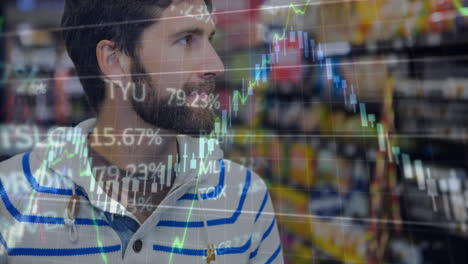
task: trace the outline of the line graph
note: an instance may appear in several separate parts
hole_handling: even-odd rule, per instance
[[[280,24],[276,24],[270,28],[268,28],[268,39],[261,39],[255,48],[254,52],[248,51],[249,61],[245,60],[240,60],[235,64],[231,64],[226,71],[233,72],[232,77],[229,83],[231,90],[225,89],[226,94],[222,93],[222,105],[223,113],[222,120],[229,120],[229,135],[225,130],[220,131],[220,124],[217,124],[218,131],[204,133],[204,138],[211,139],[220,139],[220,144],[224,137],[219,135],[223,135],[230,139],[234,142],[233,138],[240,141],[235,145],[247,145],[252,143],[256,145],[257,141],[261,147],[266,146],[271,141],[279,142],[280,145],[284,142],[294,142],[298,139],[305,142],[319,142],[321,145],[311,147],[315,148],[319,151],[330,141],[335,140],[335,144],[339,138],[343,138],[345,142],[347,138],[356,138],[349,140],[351,147],[360,149],[361,146],[352,142],[360,140],[373,143],[379,143],[370,147],[371,151],[382,152],[384,153],[383,160],[387,159],[390,164],[394,158],[397,167],[398,165],[404,173],[406,168],[413,168],[419,171],[420,171],[423,166],[421,162],[417,163],[419,167],[415,166],[413,167],[413,160],[410,160],[409,155],[403,156],[406,150],[399,140],[401,138],[419,138],[423,139],[442,138],[447,138],[445,134],[428,133],[416,134],[398,134],[381,123],[385,124],[385,118],[382,118],[381,112],[377,109],[373,114],[372,112],[380,106],[380,101],[370,101],[374,99],[366,100],[365,96],[361,96],[366,91],[364,85],[355,79],[350,78],[352,67],[349,67],[345,69],[340,69],[340,66],[353,66],[379,64],[388,64],[392,62],[404,62],[409,61],[413,62],[420,61],[429,61],[433,62],[438,60],[443,61],[457,61],[461,61],[466,60],[466,56],[457,56],[452,57],[448,55],[441,58],[437,57],[431,58],[412,58],[408,59],[403,56],[394,57],[386,56],[381,59],[373,59],[378,56],[368,56],[370,57],[360,60],[348,60],[347,54],[342,54],[335,56],[337,57],[336,62],[333,53],[332,43],[326,42],[327,38],[320,35],[316,35],[316,27],[310,27],[309,24],[302,26],[302,18],[299,16],[305,16],[304,21],[309,17],[315,17],[313,14],[315,10],[314,5],[318,5],[323,1],[299,0],[291,0],[293,3],[283,2],[283,5],[269,6],[264,5],[259,8],[254,8],[257,10],[266,10],[270,9],[271,12],[276,12],[277,9],[280,14],[281,18]],[[320,134],[312,134],[309,132],[300,132],[298,134],[281,134],[281,125],[277,130],[273,129],[262,128],[264,124],[256,124],[247,128],[240,127],[238,130],[239,123],[245,123],[246,116],[250,117],[257,109],[259,114],[269,113],[268,111],[275,110],[268,104],[272,101],[281,103],[286,100],[269,97],[270,101],[265,100],[261,101],[262,97],[272,92],[277,88],[275,82],[279,83],[278,87],[283,84],[279,82],[283,82],[287,82],[283,79],[280,80],[280,75],[287,76],[288,72],[286,69],[292,70],[296,68],[302,68],[301,71],[304,70],[303,75],[318,72],[323,73],[323,76],[319,77],[326,87],[328,89],[332,90],[330,101],[326,101],[328,94],[320,94],[317,92],[318,88],[307,94],[303,99],[313,102],[318,101],[317,105],[330,106],[330,115],[338,112],[338,114],[345,114],[354,118],[358,121],[354,127],[348,132],[352,134],[346,134],[346,130],[338,130],[336,134],[334,130],[320,131],[316,133]],[[235,212],[229,207],[221,205],[217,207],[204,207],[203,203],[195,205],[195,201],[200,202],[200,196],[198,196],[198,199],[192,199],[192,201],[187,201],[183,203],[183,206],[178,206],[167,201],[161,206],[154,206],[155,208],[177,208],[183,212],[180,221],[179,229],[171,234],[165,237],[163,244],[166,247],[164,257],[159,260],[168,260],[168,263],[178,262],[179,258],[188,250],[197,250],[197,252],[203,252],[196,258],[200,261],[206,262],[199,257],[210,255],[211,254],[206,253],[207,243],[211,245],[215,240],[210,239],[210,236],[206,236],[202,233],[192,233],[194,229],[188,230],[191,226],[190,224],[203,219],[200,219],[201,214],[209,211],[230,213]],[[289,213],[289,211],[283,211],[280,206],[279,212],[271,211],[267,212],[266,214],[271,217],[287,217],[291,219],[291,222],[298,222],[297,218],[302,218],[306,221],[320,220],[333,221],[338,221],[342,222],[343,226],[348,225],[351,227],[358,222],[364,226],[372,224],[377,224],[396,225],[407,224],[412,226],[429,227],[441,227],[450,226],[454,228],[458,226],[456,221],[450,221],[433,224],[433,222],[419,222],[403,221],[398,218],[386,218],[386,216],[378,215],[369,215],[369,217],[355,218],[336,216],[324,216],[318,212],[315,216],[315,212],[301,214]],[[184,181],[184,183],[188,183],[184,189],[185,190],[190,191],[195,190],[194,196],[203,195],[203,190],[205,186],[204,179],[209,178],[211,183],[211,177],[205,177],[206,171],[202,174],[202,169],[206,163],[210,164],[211,158],[210,154],[205,154],[201,153],[196,159],[196,166],[190,169],[195,169],[200,164],[198,172],[190,175],[190,183]],[[84,161],[83,165],[86,166],[87,158],[77,153],[63,151],[57,146],[49,145],[42,143],[42,147],[47,147],[47,150],[55,154],[53,160],[48,162],[50,166],[54,166],[66,160],[75,160],[79,159]],[[91,235],[92,243],[101,249],[105,248],[106,236],[105,230],[96,225],[95,224],[94,229],[90,228],[89,230],[97,232],[97,236]],[[468,16],[468,7],[463,0],[452,0],[453,4],[451,7],[451,14],[456,14],[458,19],[462,16]],[[33,190],[26,211],[31,211],[34,203],[40,199],[42,205],[47,198],[40,197],[38,196],[42,195]],[[98,250],[96,256],[96,262],[103,263],[113,262],[111,256],[106,254],[105,250]],[[260,158],[261,164],[260,166],[268,166],[272,164],[268,160],[269,156],[265,153],[261,152],[262,157],[250,154],[244,155],[248,157],[250,155],[255,158]],[[197,73],[202,71],[170,71],[166,72],[157,72],[147,74],[160,76],[173,74],[190,73]],[[90,172],[89,169],[83,171],[84,167],[80,167],[80,177],[90,177],[94,185],[94,174],[97,172]],[[239,113],[239,117],[231,130],[231,117],[234,117],[234,112],[238,118],[237,112],[239,109],[239,101],[243,106],[243,111]],[[0,17],[0,31],[4,31],[11,30],[9,24],[10,23],[3,24],[3,17]],[[90,218],[96,223],[102,219],[101,215],[95,212],[91,212]],[[297,82],[293,88],[301,88],[310,84],[311,89],[314,84],[302,82]],[[319,57],[316,47],[320,50],[320,43],[324,49],[325,53],[326,54],[319,59],[314,59]],[[302,47],[299,49],[296,44],[299,43],[304,45],[302,60],[291,60],[299,57],[300,59]],[[278,60],[278,51],[272,53],[272,48],[277,46],[281,47],[281,51],[279,52],[280,60]],[[355,86],[356,95],[352,99],[350,94],[353,89],[351,82],[354,82]],[[246,211],[242,210],[242,215],[256,214],[256,212],[252,211]],[[350,48],[358,48],[358,44],[353,44],[353,40],[349,40]],[[330,161],[330,163],[336,160],[336,157],[329,157],[329,159],[323,158],[326,162]],[[291,189],[296,189],[298,192],[302,185],[291,185]],[[420,179],[421,174],[424,178],[424,170],[423,173],[419,172],[414,178]],[[302,118],[306,119],[312,116],[304,112]],[[240,77],[236,74],[236,71],[246,71]],[[351,81],[346,88],[342,83],[342,81]],[[221,121],[221,116],[218,112],[219,117],[216,117],[215,123]],[[287,176],[292,171],[287,168],[284,171]],[[61,79],[65,79],[65,77],[60,77],[56,78],[46,78],[50,80]],[[153,227],[159,223],[151,221],[150,225]],[[238,197],[234,195],[228,195],[227,197],[237,199]],[[357,55],[350,51],[349,58]],[[268,124],[272,124],[276,123],[276,120],[272,119]],[[219,244],[218,248],[223,251],[223,244]],[[211,234],[215,234],[211,229],[205,229]],[[228,115],[229,119],[225,118],[226,111],[230,111]],[[231,13],[238,12],[245,12],[245,10],[236,10]],[[228,239],[232,239],[233,237],[229,235],[224,235]],[[132,23],[132,21],[121,21],[121,23]],[[76,171],[72,171],[67,173],[76,175]],[[158,204],[156,203],[146,202],[152,206]],[[275,179],[269,182],[271,184],[276,184]],[[268,185],[269,189],[274,189],[275,186]],[[286,181],[282,183],[280,181],[279,184],[290,184]],[[97,76],[84,76],[87,78],[93,78]],[[312,50],[310,59],[307,54]],[[192,236],[198,234],[197,238],[192,239]],[[164,136],[175,136],[175,134],[168,134]],[[294,100],[299,96],[294,93]],[[179,150],[180,159],[182,160],[182,154]],[[429,187],[429,179],[426,177],[427,184]],[[436,190],[435,194],[437,195],[437,185],[433,190]],[[270,45],[270,52],[267,51],[268,45]],[[230,57],[229,47],[226,50]],[[220,54],[224,55],[225,50],[222,50]],[[361,130],[361,125],[358,124],[362,124],[362,127],[369,127]],[[171,197],[180,195],[178,191],[177,193]],[[232,229],[224,226],[224,230]],[[242,89],[241,91],[240,82],[242,79]],[[256,165],[243,165],[247,167],[254,166]],[[464,137],[466,140],[466,136],[459,135],[460,138]],[[227,11],[222,13],[228,14],[231,11]],[[269,174],[263,175],[268,179]],[[211,216],[207,219],[206,216],[204,220],[210,220]],[[345,2],[348,0],[341,0],[338,2]],[[392,143],[391,139],[394,139],[396,143]],[[335,111],[335,106],[337,106],[338,111]],[[370,171],[369,176],[374,176]],[[305,39],[303,43],[302,39],[303,35]],[[290,46],[286,49],[286,43]],[[306,45],[310,43],[310,49]],[[259,56],[263,56],[261,62]],[[255,94],[251,93],[255,88]],[[90,193],[96,198],[96,194]],[[232,115],[231,114],[231,109],[234,109]],[[260,176],[265,173],[259,172]],[[164,211],[159,210],[158,212],[164,213]],[[308,32],[310,38],[306,37]],[[295,101],[290,104],[294,106]],[[372,157],[368,159],[373,162]],[[64,200],[65,202],[68,198],[66,196]],[[287,50],[288,57],[286,57],[286,50]],[[293,61],[294,65],[288,62]],[[339,147],[340,147],[346,144],[340,144]],[[397,145],[401,146],[401,154],[400,149]],[[299,2],[302,4],[293,4],[295,3]],[[215,47],[219,43],[214,43]],[[283,50],[285,58],[283,60]],[[344,99],[344,109],[342,105]],[[229,102],[229,107],[225,103]],[[241,138],[246,141],[241,142]],[[161,257],[164,254],[158,255],[157,256]],[[235,144],[227,142],[226,144]],[[354,156],[348,159],[354,159]],[[88,161],[90,165],[92,160]],[[43,165],[48,164],[45,161]],[[431,189],[428,187],[426,188],[430,191]],[[354,107],[354,114],[353,112],[352,107]],[[283,49],[283,41],[285,49]],[[356,77],[356,69],[354,73]],[[229,96],[229,100],[227,100],[228,94]],[[248,97],[252,94],[252,98]],[[360,120],[358,118],[360,112]],[[358,133],[363,130],[365,132]],[[379,133],[371,133],[377,131]],[[278,141],[275,137],[279,137]],[[401,165],[397,162],[401,161]],[[253,162],[250,164],[258,164]],[[434,182],[434,186],[438,182]],[[88,182],[85,186],[89,186]],[[272,202],[276,202],[274,198]],[[209,245],[207,249],[211,249]],[[284,250],[288,250],[286,246]],[[148,252],[150,256],[152,252]],[[283,25],[286,30],[283,30]],[[342,59],[341,60],[342,56],[346,58]],[[325,140],[330,137],[330,140]],[[246,9],[249,11],[253,9]],[[321,43],[318,41],[325,41]],[[240,53],[243,51],[236,51]],[[249,67],[254,65],[256,67]],[[310,139],[315,138],[317,139],[310,140]],[[263,159],[267,160],[265,163]],[[249,164],[245,162],[242,164]],[[388,176],[384,174],[385,178]],[[322,67],[322,61],[323,63],[323,70]],[[303,57],[305,55],[307,59]],[[246,85],[244,87],[244,81]],[[263,131],[260,129],[266,129]],[[424,165],[429,166],[425,163]],[[98,177],[95,178],[97,181]],[[412,158],[417,158],[417,156]],[[103,234],[98,233],[103,232]],[[199,230],[206,231],[201,229]]]
[[[184,229],[182,237],[176,236],[172,244],[172,250],[169,259],[169,263],[172,263],[173,255],[175,253],[182,250],[185,244],[186,238],[187,238],[188,226],[194,207],[195,199],[193,199],[188,209],[188,213],[186,222],[187,224]],[[288,13],[285,28],[288,28],[292,15],[304,15],[307,11],[308,5],[310,4],[310,0],[307,1],[303,9],[298,9],[295,4],[290,4],[288,8]],[[200,177],[202,173],[202,168],[205,166],[200,166],[196,178],[194,189],[195,193],[198,193],[198,186]],[[249,94],[243,95],[240,91],[235,91],[235,96],[238,96],[243,104],[248,100]],[[252,88],[257,85],[261,72],[259,71],[256,75],[256,80],[251,83],[248,88]],[[274,40],[275,41],[283,40],[285,37],[285,30],[283,30],[283,36],[276,34]],[[208,136],[208,139],[214,139],[220,135],[214,131]],[[97,224],[95,227],[98,235],[98,245],[102,248],[102,243],[99,238],[99,232]],[[207,153],[203,159],[202,164],[206,164],[209,157],[210,153]],[[262,64],[262,68],[272,61],[268,59],[265,59]],[[104,253],[101,252],[104,263],[107,263],[107,259]],[[74,155],[67,153],[65,158],[72,158]],[[60,161],[56,160],[51,163],[54,164]],[[95,217],[93,213],[92,217],[95,222]],[[219,116],[217,120],[219,121]]]
[[[273,42],[280,41],[284,39],[286,34],[286,30],[289,26],[290,19],[292,14],[296,14],[305,15],[306,12],[310,4],[310,0],[306,0],[308,1],[303,5],[303,9],[297,8],[295,4],[290,3],[288,7],[288,12],[283,32],[282,36],[278,36],[280,35],[275,32]],[[234,103],[236,97],[240,99],[243,105],[248,99],[250,93],[244,94],[240,94],[242,93],[235,89],[232,99]],[[255,80],[253,82],[249,82],[249,86],[246,90],[252,89],[258,84],[262,71],[258,71],[255,76]],[[272,63],[271,58],[265,58],[262,62],[260,69],[265,69],[266,65]]]

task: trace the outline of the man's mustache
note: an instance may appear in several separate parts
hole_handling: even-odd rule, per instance
[[[204,92],[208,94],[214,92],[215,88],[215,81],[213,80],[208,80],[210,81],[206,81],[199,83],[192,83],[194,82],[184,84],[183,89],[186,93],[186,94],[190,94],[193,92],[201,93]]]

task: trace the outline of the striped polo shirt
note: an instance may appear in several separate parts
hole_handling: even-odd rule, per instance
[[[247,168],[223,158],[223,153],[216,141],[209,142],[183,135],[177,136],[179,151],[178,174],[168,193],[148,219],[138,227],[129,240],[125,250],[115,227],[102,212],[132,216],[118,199],[107,195],[92,173],[92,160],[88,159],[87,146],[87,135],[95,127],[95,119],[90,119],[73,128],[58,128],[52,132],[47,142],[39,144],[30,152],[15,156],[0,164],[0,263],[201,263],[283,263],[282,252],[274,211],[268,191],[262,179]]]

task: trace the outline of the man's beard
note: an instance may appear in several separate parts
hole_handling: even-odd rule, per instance
[[[177,133],[196,136],[203,132],[208,133],[213,130],[216,116],[213,110],[209,107],[203,108],[196,108],[188,106],[184,103],[181,107],[174,103],[175,99],[173,100],[172,104],[168,104],[169,98],[162,97],[156,93],[165,94],[166,91],[160,91],[161,87],[156,87],[152,82],[151,78],[147,73],[142,64],[138,60],[132,64],[132,80],[135,84],[136,93],[131,97],[133,107],[136,113],[146,122],[157,127],[173,131]],[[197,91],[206,90],[213,91],[215,84],[214,80],[209,80],[200,84],[194,83],[185,83],[182,89],[188,97],[192,91]]]

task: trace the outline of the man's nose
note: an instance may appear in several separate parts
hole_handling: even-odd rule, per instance
[[[212,79],[224,73],[225,68],[223,63],[219,57],[217,53],[213,47],[210,42],[210,44],[207,44],[205,49],[205,53],[202,57],[202,66],[199,73],[199,77],[202,79],[207,80]]]

